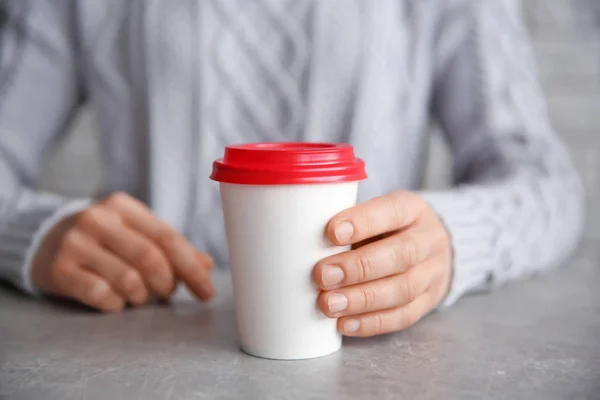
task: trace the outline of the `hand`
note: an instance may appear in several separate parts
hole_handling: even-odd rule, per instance
[[[338,330],[347,336],[369,336],[397,331],[411,326],[440,303],[448,290],[452,273],[452,252],[448,233],[439,218],[419,195],[409,192],[396,192],[385,196],[379,197],[342,212],[334,217],[327,226],[327,236],[336,245],[354,245],[353,250],[332,256],[319,262],[314,271],[313,278],[322,291],[318,299],[319,308],[329,317],[338,319]]]
[[[31,277],[34,285],[42,292],[74,299],[102,311],[118,311],[128,303],[135,305],[144,304],[153,295],[165,298],[172,294],[179,279],[183,280],[192,292],[201,300],[207,300],[215,294],[210,278],[212,259],[207,255],[197,251],[185,238],[154,216],[144,204],[125,194],[115,194],[56,225],[46,237],[37,254],[32,266]]]

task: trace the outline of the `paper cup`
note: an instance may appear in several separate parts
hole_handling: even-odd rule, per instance
[[[325,230],[328,221],[339,212],[356,204],[358,181],[365,178],[364,163],[355,157],[351,146],[334,144],[281,143],[277,144],[256,144],[228,147],[224,159],[216,161],[211,178],[220,182],[239,336],[242,350],[252,355],[265,358],[290,360],[320,357],[333,353],[340,349],[342,340],[337,330],[337,320],[324,316],[317,306],[318,289],[311,278],[315,264],[324,258],[348,249],[334,246],[326,239]]]

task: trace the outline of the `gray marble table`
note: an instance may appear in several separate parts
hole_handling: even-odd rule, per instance
[[[591,244],[582,249],[569,266],[528,281],[510,285],[493,294],[467,297],[449,310],[432,314],[411,329],[384,337],[346,340],[341,351],[331,356],[307,361],[274,361],[258,359],[244,354],[238,349],[228,276],[218,275],[219,298],[210,305],[196,304],[184,293],[179,293],[172,305],[154,305],[113,315],[100,315],[73,305],[34,301],[8,289],[0,289],[0,399],[146,399],[538,399],[600,399],[600,251]]]

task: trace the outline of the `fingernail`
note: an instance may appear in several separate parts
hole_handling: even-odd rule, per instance
[[[352,224],[347,221],[339,222],[335,228],[334,233],[336,238],[339,243],[347,243],[352,237],[354,233],[354,229]]]
[[[360,327],[360,321],[359,321],[355,319],[350,319],[346,321],[343,323],[344,332],[349,333],[357,332]]]
[[[340,267],[336,266],[328,266],[323,268],[322,273],[322,282],[324,286],[328,287],[336,285],[340,283],[344,280],[344,271]]]
[[[348,305],[348,301],[346,297],[342,294],[334,293],[329,296],[327,301],[328,305],[328,308],[331,313],[337,313],[342,311],[346,309]]]

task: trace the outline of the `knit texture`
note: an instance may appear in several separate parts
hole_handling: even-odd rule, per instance
[[[198,20],[203,29],[198,33],[204,37],[211,37],[210,41],[202,50],[205,56],[200,70],[204,80],[201,85],[205,90],[206,109],[204,129],[213,135],[215,152],[220,151],[228,144],[246,142],[296,141],[302,139],[307,99],[303,84],[307,77],[310,58],[309,15],[313,5],[312,1],[259,0],[250,2],[242,0],[212,0],[199,9]],[[223,246],[224,226],[221,213],[212,211],[221,203],[217,184],[208,188],[204,185],[197,185],[198,197],[208,197],[208,212],[203,215],[196,215],[195,220],[203,220],[202,224],[193,225],[190,233],[194,242],[203,242],[223,265],[227,262],[222,251]],[[213,196],[206,196],[207,188]],[[207,226],[210,234],[206,236]]]
[[[283,138],[300,138],[303,128],[306,101],[301,84],[307,72],[310,52],[306,18],[312,1],[258,0],[249,2],[242,0],[213,0],[205,11],[213,13],[217,22],[211,45],[207,50],[207,66],[218,80],[220,89],[212,101],[213,111],[211,118],[215,130],[224,143],[244,140],[248,135],[260,141],[275,141]]]
[[[28,261],[44,233],[62,210],[73,210],[81,202],[34,190],[42,161],[77,107],[78,94],[85,89],[97,112],[108,178],[106,190],[143,194],[155,213],[226,265],[227,255],[217,186],[208,180],[212,162],[227,144],[252,141],[342,141],[351,143],[366,162],[370,179],[361,184],[360,201],[398,189],[420,190],[428,141],[428,123],[433,118],[440,122],[454,158],[454,187],[437,193],[419,191],[448,227],[454,252],[452,289],[443,304],[448,305],[467,292],[485,290],[562,264],[576,244],[583,225],[583,189],[567,152],[550,125],[517,0],[400,1],[334,0],[325,1],[259,0],[166,1],[150,0],[79,2],[69,0],[9,0],[9,22],[3,26],[0,83],[0,275],[27,288]],[[33,116],[23,115],[23,103]]]

